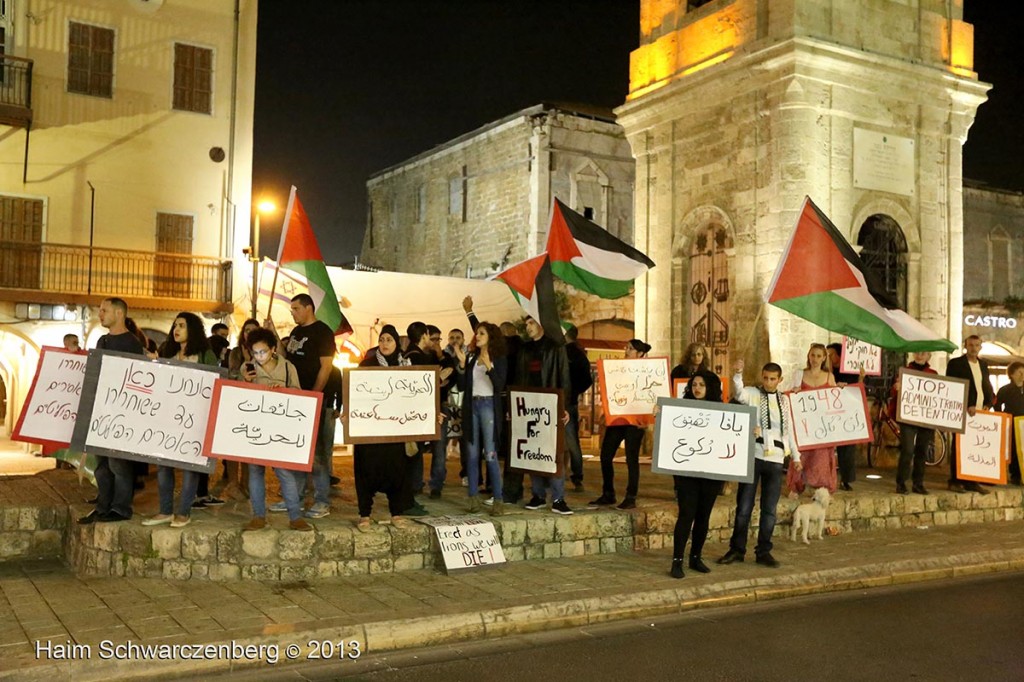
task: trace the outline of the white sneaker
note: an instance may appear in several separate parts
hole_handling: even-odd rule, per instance
[[[462,477],[461,482],[462,487],[464,487],[468,488],[468,477]]]
[[[329,505],[321,503],[315,503],[303,514],[308,518],[319,519],[328,516],[330,513],[330,509]]]
[[[270,512],[277,513],[287,512],[287,504],[283,501],[279,501],[281,502],[274,503],[268,506],[268,509]]]
[[[489,507],[493,505],[495,500],[493,497],[483,500],[482,504]]]

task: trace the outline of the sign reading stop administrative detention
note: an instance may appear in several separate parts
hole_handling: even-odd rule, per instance
[[[901,368],[899,374],[900,389],[897,404],[896,420],[900,422],[928,428],[959,433],[963,433],[966,427],[968,384],[967,380],[911,370],[907,368]]]

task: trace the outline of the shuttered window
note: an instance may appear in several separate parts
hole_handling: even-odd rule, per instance
[[[174,43],[174,70],[173,109],[208,114],[212,112],[213,50],[180,43]]]
[[[70,22],[68,70],[68,91],[98,97],[112,98],[114,51],[114,30],[75,22]]]

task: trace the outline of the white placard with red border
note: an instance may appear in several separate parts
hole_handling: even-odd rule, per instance
[[[882,348],[850,337],[843,336],[840,363],[840,373],[857,375],[863,367],[865,376],[880,376],[882,367]]]
[[[853,384],[843,387],[827,387],[795,392],[788,395],[792,418],[793,432],[800,451],[869,442],[873,440],[871,422],[869,418],[865,392],[862,384]]]
[[[1009,449],[1009,434],[1012,416],[1005,413],[977,410],[973,416],[968,415],[965,432],[957,435],[957,475],[960,479],[992,484],[1005,484]]]
[[[660,397],[671,398],[671,385],[668,358],[656,358],[606,359],[598,360],[598,376],[606,422],[610,422],[618,417],[629,416],[649,417],[652,424],[655,404]]]
[[[88,356],[85,351],[73,352],[53,347],[43,347],[27,398],[11,436],[12,440],[66,448],[70,444],[80,401]]]
[[[319,429],[323,393],[285,388],[271,388],[241,381],[219,379],[215,382],[210,414],[204,444],[204,456],[307,472],[312,470],[315,446]]]

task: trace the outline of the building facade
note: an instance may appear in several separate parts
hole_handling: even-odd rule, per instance
[[[90,349],[100,334],[95,308],[106,295],[125,298],[139,326],[166,332],[177,310],[189,310],[215,318],[234,311],[234,298],[246,298],[246,269],[231,266],[249,240],[257,0],[4,0],[0,20],[3,71],[0,92],[0,376],[7,405],[2,420],[9,430],[26,393],[42,345],[60,346],[64,333],[76,333]]]

